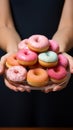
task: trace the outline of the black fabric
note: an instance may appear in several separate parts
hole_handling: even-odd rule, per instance
[[[27,1],[25,0],[11,0],[11,5],[13,14],[16,27],[22,38],[24,38],[28,37],[33,34],[37,34],[39,33],[45,35],[50,38],[52,37],[52,36],[55,32],[57,28],[60,18],[63,5],[63,0],[30,0],[32,1],[28,0]]]
[[[72,102],[73,96],[73,91],[72,84],[73,86],[72,80],[73,76],[72,76],[68,85],[67,88],[66,88],[59,92],[52,92],[47,94],[43,93],[40,91],[31,91],[31,93],[26,93],[28,92],[21,93],[19,92],[17,93],[10,90],[5,86],[3,81],[3,77],[0,77],[0,126],[14,126],[35,127],[56,127],[54,126],[64,127],[73,126],[73,100]],[[19,33],[20,34],[22,39],[27,38],[33,34],[42,34],[48,37],[48,38],[52,38],[53,35],[56,31],[59,23],[62,10],[64,2],[64,0],[10,0],[11,9],[16,28]],[[1,51],[0,50],[0,55],[2,55],[5,53]],[[72,50],[70,53],[72,54]]]

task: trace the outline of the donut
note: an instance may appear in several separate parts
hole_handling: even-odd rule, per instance
[[[47,71],[51,81],[54,83],[60,83],[66,80],[67,76],[67,72],[68,73],[66,69],[62,66],[60,65],[57,66],[53,68],[49,68]]]
[[[40,35],[32,35],[32,36],[28,38],[28,48],[36,52],[41,52],[45,51],[49,49],[49,44],[50,46],[48,38],[46,36]]]
[[[57,42],[53,40],[49,40],[50,45],[49,49],[52,51],[56,52],[57,54],[59,51],[59,46]]]
[[[40,68],[46,69],[44,68],[46,67],[41,66],[38,62],[33,65],[28,66],[28,69]]]
[[[38,60],[39,64],[45,67],[53,67],[57,65],[58,63],[58,57],[56,53],[52,51],[49,51],[41,53],[38,55]]]
[[[16,52],[15,54],[11,54],[6,60],[6,67],[9,68],[13,66],[15,66],[19,65],[19,64],[16,57]]]
[[[26,66],[33,65],[37,62],[37,53],[34,52],[28,49],[21,49],[23,50],[19,50],[17,53],[17,56],[16,56],[19,64],[22,65]]]
[[[25,67],[18,65],[20,66],[14,66],[7,69],[5,73],[6,77],[9,82],[18,83],[23,83],[25,80],[27,76],[27,72],[26,68],[23,68]]]
[[[47,71],[41,68],[33,68],[35,69],[30,69],[27,74],[27,83],[33,87],[41,87],[47,85],[49,81],[49,77]]]
[[[62,54],[58,54],[58,64],[64,66],[66,69],[69,64],[68,59]]]
[[[28,39],[25,39],[21,41],[18,45],[18,49],[20,50],[21,49],[26,49],[24,48],[28,49],[28,44],[27,46],[28,41],[27,43]]]

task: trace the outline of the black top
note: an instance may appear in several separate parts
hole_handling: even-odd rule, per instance
[[[11,4],[13,16],[15,23],[16,27],[22,38],[28,37],[33,34],[41,34],[45,35],[49,38],[51,38],[53,34],[54,34],[57,29],[59,23],[62,10],[64,2],[64,0],[11,0]]]

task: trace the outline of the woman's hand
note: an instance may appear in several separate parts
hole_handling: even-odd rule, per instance
[[[66,27],[68,28],[64,28],[57,31],[52,38],[52,40],[56,41],[58,43],[59,47],[59,52],[66,52],[73,48],[73,37],[72,39],[73,35],[73,29],[69,27],[70,28]]]
[[[14,28],[2,27],[0,30],[0,40],[1,46],[0,46],[2,50],[3,50],[8,53],[6,54],[5,55],[1,57],[0,64],[0,75],[4,74],[5,70],[5,64],[7,57],[10,57],[8,56],[15,52],[17,52],[18,48],[17,47],[18,43],[22,40],[21,39],[19,35]],[[4,76],[4,81],[6,86],[10,89],[16,91],[16,92],[19,91],[23,92],[24,91],[28,91],[29,92],[30,91],[29,86],[18,85],[20,84],[16,85],[14,83],[14,85],[9,83]]]
[[[50,86],[46,86],[46,88],[44,88],[43,92],[48,93],[48,92],[57,91],[64,89],[67,85],[71,76],[71,75],[72,73],[73,75],[73,57],[67,54],[68,53],[63,53],[67,58],[69,61],[70,72],[71,74],[68,75],[68,77],[65,83],[60,83],[60,85],[58,85],[54,84]]]
[[[56,41],[59,45],[59,49],[60,47],[59,52],[60,52],[64,53],[64,55],[68,58],[69,62],[70,69],[70,73],[73,73],[73,57],[65,53],[63,52],[66,52],[71,49],[73,48],[73,9],[72,4],[73,6],[73,1],[71,0],[65,0],[64,5],[61,16],[57,31],[56,32],[53,36],[52,39]],[[47,89],[46,87],[44,91],[46,92],[53,91],[57,91],[62,89],[67,86],[67,84],[70,78],[70,76],[69,76],[67,81],[66,84],[65,84],[61,86],[55,86],[55,85],[51,88],[47,87]]]
[[[58,30],[54,35],[52,39],[58,43],[59,47],[59,52],[63,53],[67,58],[69,61],[70,72],[72,75],[73,71],[73,57],[69,55],[66,53],[64,52],[66,52],[72,48],[73,47],[72,36],[73,35],[71,29],[72,28],[65,28]],[[47,93],[51,91],[57,91],[62,89],[66,87],[69,81],[70,77],[71,76],[69,76],[66,83],[59,85],[56,86],[56,84],[52,84],[54,85],[50,87],[49,86],[44,89],[43,91]]]

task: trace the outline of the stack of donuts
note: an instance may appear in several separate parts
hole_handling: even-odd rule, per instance
[[[21,41],[18,45],[18,52],[9,56],[6,61],[6,70],[5,74],[8,81],[12,83],[13,83],[27,84],[33,87],[43,87],[50,84],[50,81],[53,85],[55,83],[57,83],[55,84],[64,82],[67,78],[68,74],[68,70],[69,64],[68,59],[61,53],[59,53],[59,48],[58,44],[54,41],[53,40],[49,40],[46,36],[42,35],[33,35],[28,38]]]

